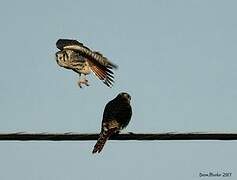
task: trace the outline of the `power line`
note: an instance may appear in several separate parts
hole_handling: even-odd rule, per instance
[[[114,140],[136,140],[141,141],[162,140],[237,140],[237,133],[147,133],[129,133],[127,134],[120,134],[114,135],[109,139]],[[0,141],[93,141],[98,139],[98,134],[76,133],[25,133],[18,132],[20,133],[0,133]]]

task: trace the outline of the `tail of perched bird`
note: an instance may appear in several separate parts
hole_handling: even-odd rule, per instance
[[[114,129],[110,129],[106,131],[102,131],[100,134],[96,144],[95,144],[94,148],[92,152],[93,154],[98,152],[99,153],[101,152],[106,142],[109,138],[109,137],[115,133],[116,131],[117,133],[118,128],[112,128]]]

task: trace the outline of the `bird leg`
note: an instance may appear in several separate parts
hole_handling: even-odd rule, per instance
[[[78,85],[81,89],[82,88],[82,84],[86,84],[84,85],[89,86],[88,80],[86,79],[86,75],[83,74],[84,77],[81,77],[81,74],[79,74],[79,78]]]

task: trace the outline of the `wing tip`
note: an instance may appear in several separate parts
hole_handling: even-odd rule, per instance
[[[102,82],[110,88],[112,88],[114,84],[114,81],[111,81],[106,78],[106,79]]]
[[[119,67],[119,66],[113,63],[109,62],[107,66],[106,67],[110,69],[118,69]]]

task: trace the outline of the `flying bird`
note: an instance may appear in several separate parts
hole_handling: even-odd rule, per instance
[[[59,39],[56,43],[57,48],[61,51],[56,52],[56,61],[58,65],[67,69],[70,69],[79,74],[79,79],[78,84],[80,88],[82,88],[82,84],[89,86],[88,80],[86,79],[86,75],[90,74],[92,72],[109,87],[112,87],[114,81],[114,77],[112,69],[117,69],[117,65],[116,65],[111,62],[99,52],[93,51],[76,40],[68,39]],[[85,77],[81,77],[82,74]]]
[[[130,121],[132,114],[132,109],[130,104],[131,98],[131,96],[127,93],[123,92],[119,94],[115,97],[115,98],[106,104],[103,115],[101,131],[98,139],[96,144],[95,145],[93,150],[92,153],[100,153],[109,137],[114,134],[118,133],[127,126]]]

